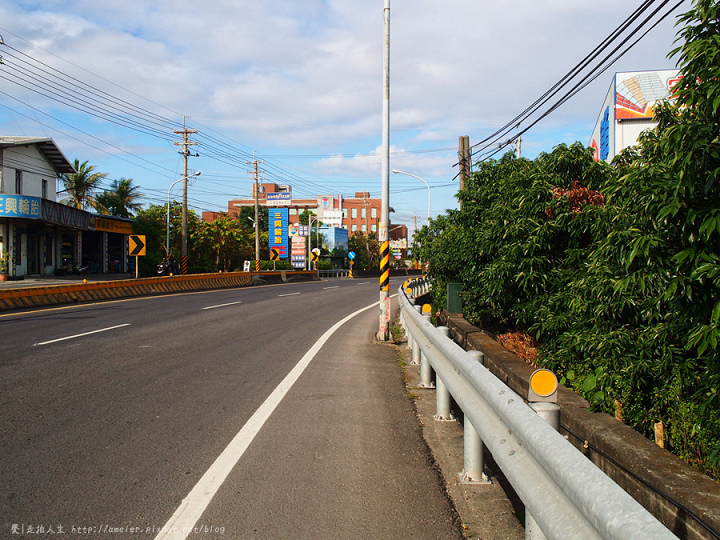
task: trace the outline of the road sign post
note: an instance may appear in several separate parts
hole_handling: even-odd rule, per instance
[[[128,240],[128,252],[129,256],[135,256],[135,274],[136,280],[139,276],[139,256],[144,256],[146,253],[146,239],[145,235],[129,235]]]
[[[348,254],[349,264],[350,268],[348,277],[353,279],[352,267],[353,269],[354,260],[356,256],[355,252],[351,251]]]

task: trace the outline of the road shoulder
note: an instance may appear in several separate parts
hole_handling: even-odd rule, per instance
[[[459,474],[463,469],[463,440],[464,434],[461,412],[454,409],[453,415],[461,417],[457,421],[437,421],[433,419],[436,411],[436,390],[420,388],[420,365],[411,365],[412,355],[404,335],[400,332],[397,336],[395,346],[398,356],[398,361],[404,373],[408,396],[413,400],[419,421],[422,426],[423,436],[445,481],[447,492],[462,522],[466,536],[473,539],[512,540],[521,540],[525,538],[525,531],[518,517],[522,512],[521,503],[508,485],[503,475],[486,450],[485,455],[485,473],[491,479],[491,484],[467,484],[461,482]]]

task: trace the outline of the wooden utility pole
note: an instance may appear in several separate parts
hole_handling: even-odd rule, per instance
[[[185,124],[185,117],[183,117],[183,127],[182,131],[175,130],[174,133],[183,135],[183,143],[175,142],[173,144],[184,147],[182,153],[184,158],[183,169],[183,194],[182,217],[182,228],[181,267],[181,274],[186,275],[188,270],[187,251],[187,239],[188,235],[187,226],[187,212],[188,200],[187,201],[188,168],[189,146],[198,144],[197,142],[189,140],[189,135],[197,133],[197,130],[186,129]]]
[[[463,191],[465,188],[465,181],[470,173],[470,159],[469,136],[459,136],[458,156],[459,170],[459,191]],[[460,201],[460,207],[462,204]]]

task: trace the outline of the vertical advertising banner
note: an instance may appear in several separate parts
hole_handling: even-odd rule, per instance
[[[269,249],[274,249],[278,250],[280,259],[288,259],[288,208],[270,208],[268,212],[269,216],[268,233],[269,245]]]

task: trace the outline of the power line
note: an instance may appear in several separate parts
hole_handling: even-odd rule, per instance
[[[516,126],[526,121],[546,104],[590,65],[590,61],[600,53],[605,51],[621,36],[648,10],[655,0],[646,0],[588,55],[539,98],[518,115],[492,134],[472,146],[471,149],[481,147],[475,152],[482,152],[494,146],[505,137]],[[681,0],[667,11],[646,31],[619,54],[611,59],[612,55],[622,48],[625,42],[640,32],[671,0],[663,0],[660,5],[648,16],[632,29],[619,45],[615,46],[601,61],[595,63],[586,74],[544,112],[521,130],[513,137],[500,143],[497,148],[489,150],[487,154],[479,156],[476,161],[482,161],[491,158],[558,108],[564,103],[593,81],[633,47],[648,33],[680,6],[686,0]]]

